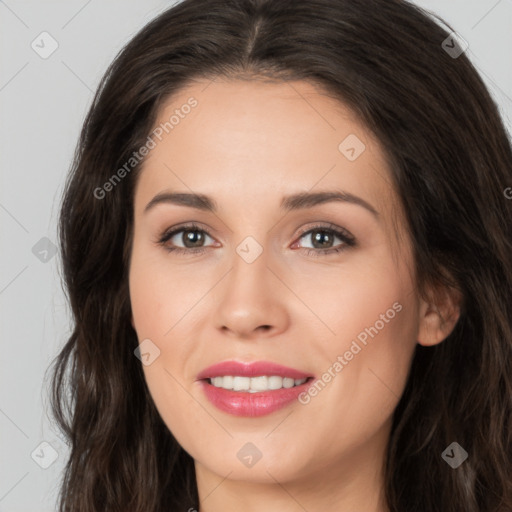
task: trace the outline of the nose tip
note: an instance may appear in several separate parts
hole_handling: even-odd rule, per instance
[[[254,261],[248,262],[241,254],[236,254],[230,270],[216,289],[217,296],[215,301],[217,305],[216,317],[217,321],[216,327],[224,333],[243,339],[253,338],[258,335],[267,337],[273,336],[287,328],[290,321],[285,305],[287,290],[283,288],[281,280],[276,278],[275,273],[269,268],[268,263],[269,252],[261,253]]]

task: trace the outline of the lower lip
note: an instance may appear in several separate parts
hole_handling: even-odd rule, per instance
[[[299,398],[297,397],[308,388],[313,379],[310,379],[303,384],[289,388],[252,393],[240,391],[233,391],[222,388],[215,387],[206,380],[200,381],[205,394],[212,404],[221,410],[234,416],[255,417],[266,415],[283,408]]]

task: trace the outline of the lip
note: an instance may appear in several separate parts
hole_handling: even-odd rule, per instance
[[[304,392],[314,381],[313,378],[300,385],[290,388],[282,388],[278,390],[274,390],[252,393],[241,391],[233,391],[215,387],[206,380],[199,381],[203,391],[210,402],[222,411],[235,416],[248,417],[257,417],[269,414],[282,408],[298,400],[299,395]]]
[[[212,404],[222,411],[235,416],[250,417],[256,417],[266,415],[285,407],[298,399],[299,395],[305,391],[314,381],[313,375],[301,371],[293,368],[283,366],[276,363],[265,361],[260,361],[249,363],[244,363],[236,361],[225,361],[206,368],[198,374],[197,378],[206,397]],[[292,387],[253,393],[242,391],[234,391],[216,387],[208,382],[209,378],[227,375],[253,377],[264,375],[270,376],[274,375],[296,379],[309,379],[301,385]]]
[[[299,370],[268,361],[258,361],[247,363],[231,360],[212,365],[201,371],[197,376],[197,380],[202,380],[218,376],[223,376],[228,375],[253,377],[265,375],[270,376],[276,376],[287,377],[295,379],[300,379],[314,376]]]

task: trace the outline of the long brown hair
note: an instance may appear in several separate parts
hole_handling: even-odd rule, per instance
[[[69,441],[70,451],[59,497],[60,512],[158,512],[199,508],[193,461],[162,422],[148,391],[140,362],[133,353],[139,342],[130,321],[130,303],[127,277],[133,224],[133,195],[139,163],[109,193],[95,194],[147,139],[161,105],[193,79],[220,76],[249,79],[306,80],[316,83],[350,107],[383,145],[406,216],[414,250],[419,292],[423,294],[428,283],[457,288],[463,296],[462,314],[452,334],[438,346],[416,348],[406,388],[395,412],[386,462],[386,497],[391,510],[401,512],[488,512],[512,509],[512,243],[512,201],[502,192],[512,185],[512,147],[497,107],[465,53],[455,58],[442,45],[454,30],[440,18],[402,0],[185,0],[164,12],[142,29],[117,56],[102,80],[84,124],[64,193],[59,228],[63,275],[73,316],[73,332],[53,364],[51,402],[54,416]],[[455,440],[468,454],[468,459],[453,470],[440,455]]]

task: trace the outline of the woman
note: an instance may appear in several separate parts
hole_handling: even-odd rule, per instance
[[[512,511],[512,434],[512,252],[511,203],[503,192],[512,182],[512,148],[496,106],[452,30],[446,31],[422,10],[406,2],[383,0],[312,0],[297,2],[261,0],[185,0],[153,20],[123,49],[105,75],[86,120],[63,200],[60,229],[64,276],[74,317],[74,331],[56,361],[53,385],[53,413],[70,440],[71,451],[61,491],[60,511],[240,510]]]

